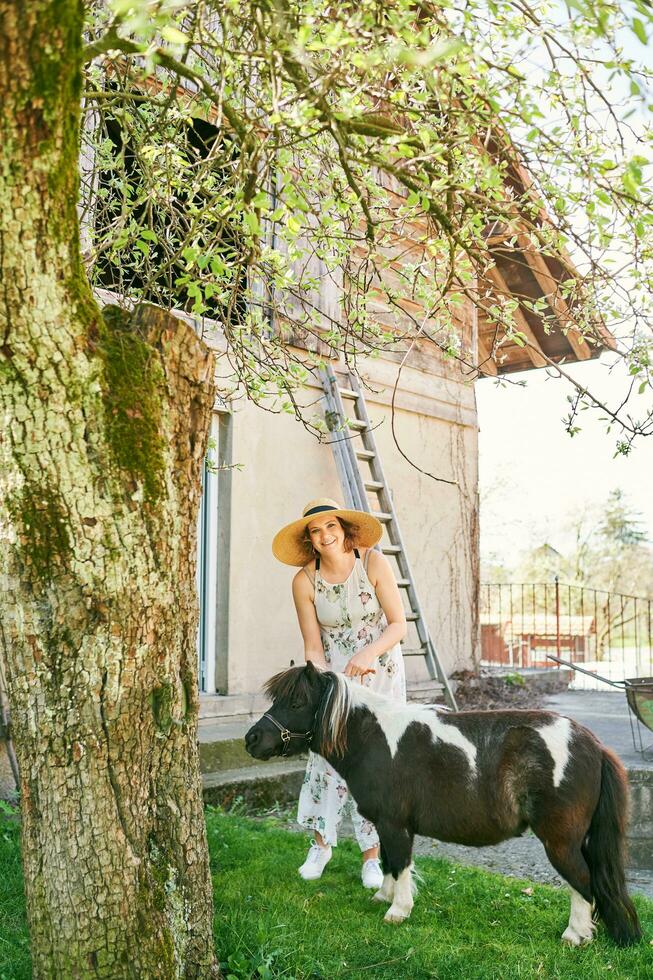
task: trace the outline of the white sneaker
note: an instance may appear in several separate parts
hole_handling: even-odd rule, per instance
[[[325,867],[332,857],[332,850],[331,846],[324,847],[312,841],[304,864],[298,869],[301,877],[305,880],[316,880],[320,878]]]
[[[368,889],[380,889],[383,884],[384,878],[380,863],[378,859],[369,859],[363,863],[361,875],[363,886]]]

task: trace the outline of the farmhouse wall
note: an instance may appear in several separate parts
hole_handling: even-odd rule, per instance
[[[448,365],[442,365],[439,374],[415,368],[404,368],[396,398],[395,433],[402,452],[425,472],[420,474],[401,454],[393,440],[390,401],[398,365],[380,358],[359,363],[359,371],[369,384],[366,400],[386,478],[391,489],[425,615],[446,673],[473,666],[478,654],[477,601],[478,547],[477,510],[477,423],[473,385],[453,380]],[[267,413],[254,405],[236,403],[232,419],[233,461],[243,467],[232,473],[229,587],[228,694],[256,692],[267,677],[294,661],[303,663],[303,648],[291,596],[293,569],[276,561],[271,552],[272,537],[281,526],[300,516],[306,501],[323,495],[343,499],[331,448],[318,442],[292,415]],[[408,676],[419,680],[427,676],[423,658],[407,658]],[[303,403],[318,412],[321,389],[314,387],[304,393]],[[426,472],[457,482],[455,486],[433,480]]]

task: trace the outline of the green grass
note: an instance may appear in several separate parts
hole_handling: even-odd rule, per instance
[[[254,975],[293,978],[396,978],[454,980],[503,980],[538,977],[595,980],[607,976],[629,980],[650,980],[653,976],[653,950],[648,941],[653,934],[653,903],[636,899],[647,938],[642,945],[625,951],[615,947],[601,929],[593,945],[579,949],[564,948],[559,940],[569,917],[569,901],[565,891],[534,885],[532,897],[522,893],[526,883],[432,858],[418,858],[417,865],[423,879],[411,918],[398,928],[383,923],[384,906],[372,902],[359,883],[359,851],[352,842],[341,842],[321,881],[305,884],[295,873],[305,854],[306,838],[280,830],[275,819],[260,822],[210,811],[207,815],[210,849],[215,861],[216,947],[237,980]]]
[[[627,980],[648,980],[653,977],[653,903],[635,898],[646,935],[642,945],[621,951],[612,944],[601,928],[593,945],[578,950],[563,947],[559,939],[568,919],[569,903],[565,891],[534,885],[532,895],[523,894],[525,883],[431,858],[417,859],[423,880],[410,921],[396,928],[383,923],[384,906],[372,902],[359,883],[359,852],[351,841],[342,841],[320,882],[303,883],[295,871],[305,855],[306,837],[283,830],[280,819],[257,820],[212,809],[206,812],[215,896],[215,938],[225,977],[235,980],[254,978],[384,980],[435,978],[439,980],[512,980],[518,978],[598,980],[607,976]],[[3,820],[0,828],[0,980],[28,980],[30,972],[16,821]]]
[[[26,925],[25,906],[19,844],[20,825],[16,817],[5,811],[5,805],[0,805],[0,980],[29,980],[31,976],[31,963],[29,949],[29,938]]]

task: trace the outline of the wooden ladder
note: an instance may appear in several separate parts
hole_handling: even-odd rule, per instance
[[[419,642],[418,649],[406,649],[402,643],[404,656],[423,656],[431,681],[418,683],[413,694],[416,699],[430,698],[434,695],[443,694],[448,705],[456,711],[457,707],[453,692],[438,657],[424,617],[390,491],[385,478],[361,387],[356,376],[343,368],[346,380],[340,385],[333,367],[329,366],[319,373],[324,390],[325,420],[331,434],[330,440],[347,507],[371,513],[384,525],[388,542],[378,545],[384,554],[394,559],[398,570],[397,583],[400,589],[405,591],[408,600],[407,621],[414,624]],[[361,463],[368,468],[369,478],[362,476]],[[378,506],[370,506],[370,495]],[[345,411],[345,400],[349,407]]]

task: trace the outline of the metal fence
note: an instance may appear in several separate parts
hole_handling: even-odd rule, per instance
[[[556,580],[550,583],[482,584],[480,594],[481,664],[490,667],[551,667],[554,663],[546,658],[549,653],[580,664],[613,680],[629,677],[653,677],[653,599],[626,595],[564,584]],[[606,688],[602,683],[575,671],[572,684],[573,688]]]

